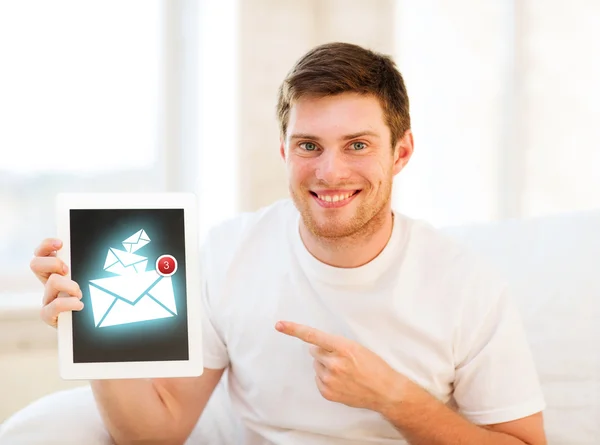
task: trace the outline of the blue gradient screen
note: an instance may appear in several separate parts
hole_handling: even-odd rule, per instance
[[[185,360],[189,359],[186,295],[184,209],[71,209],[70,214],[71,278],[80,285],[83,296],[84,310],[73,312],[73,358],[75,363]]]

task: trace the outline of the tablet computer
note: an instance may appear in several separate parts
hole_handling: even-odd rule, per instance
[[[150,193],[118,194],[74,193],[57,195],[57,229],[64,246],[56,253],[69,267],[69,277],[80,285],[84,307],[81,311],[60,313],[58,320],[58,343],[60,376],[65,380],[177,377],[200,376],[203,370],[202,356],[199,243],[196,196],[188,193]]]

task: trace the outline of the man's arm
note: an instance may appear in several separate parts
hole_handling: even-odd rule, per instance
[[[116,445],[179,445],[184,443],[192,431],[225,369],[209,369],[205,368],[203,374],[196,378],[109,380],[92,381],[91,385],[101,416],[108,431]],[[36,248],[30,267],[37,277],[44,285],[43,307],[40,316],[49,325],[56,328],[59,314],[66,311],[81,310],[83,306],[81,302],[82,293],[78,284],[66,276],[68,272],[67,266],[57,256],[57,252],[62,246],[62,241],[54,239],[46,239]]]
[[[520,419],[495,425],[479,426],[475,425],[436,399],[416,384],[406,380],[400,401],[383,405],[381,414],[387,419],[401,432],[411,445],[547,445],[544,430],[542,412]]]
[[[145,380],[102,380],[90,382],[102,418],[107,429],[116,445],[142,444],[163,445],[183,445],[191,433],[224,371],[225,370],[205,369],[201,377]]]
[[[359,344],[342,337],[325,333],[314,328],[290,322],[280,322],[275,325],[278,331],[297,338],[311,345],[310,352],[315,361],[315,382],[324,399],[358,408],[369,409],[380,413],[396,427],[411,445],[545,445],[546,441],[540,414],[514,421],[485,427],[477,426],[450,409],[412,381],[390,367],[381,357]]]

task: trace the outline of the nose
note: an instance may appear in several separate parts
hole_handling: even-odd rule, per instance
[[[324,150],[320,156],[316,160],[317,163],[316,174],[317,179],[327,184],[333,185],[337,184],[350,177],[350,170],[346,159],[344,159],[344,154],[336,150]]]

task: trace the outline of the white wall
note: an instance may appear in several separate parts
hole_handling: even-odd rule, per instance
[[[567,3],[560,0],[529,0],[486,2],[456,0],[451,3],[443,0],[398,0],[396,28],[397,60],[405,77],[411,102],[411,114],[415,139],[415,155],[396,183],[395,207],[412,216],[425,219],[437,226],[539,216],[600,208],[600,129],[596,123],[600,120],[600,64],[596,55],[600,50],[600,3],[593,0],[577,0]]]

